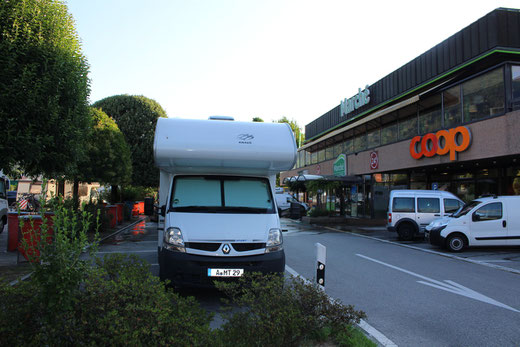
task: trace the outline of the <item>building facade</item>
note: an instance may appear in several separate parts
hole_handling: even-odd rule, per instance
[[[389,193],[393,189],[439,189],[451,191],[467,202],[483,194],[511,195],[520,193],[520,10],[498,8],[375,83],[359,89],[357,93],[346,98],[337,106],[312,122],[305,126],[306,142],[299,150],[296,168],[281,174],[281,180],[303,174],[320,175],[343,182],[343,195],[347,215],[359,217],[385,218]]]

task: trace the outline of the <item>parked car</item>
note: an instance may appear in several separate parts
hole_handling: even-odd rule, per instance
[[[462,200],[450,192],[433,190],[394,190],[390,192],[387,228],[390,232],[397,232],[399,239],[404,240],[411,240],[416,236],[424,236],[425,227],[435,219],[446,217],[451,214],[459,210],[464,204]]]
[[[300,215],[305,215],[308,210],[309,210],[309,206],[306,204],[297,200],[294,196],[288,193],[276,192],[275,197],[278,213],[280,216],[284,216],[290,214],[291,206],[298,205],[300,210]]]
[[[477,199],[469,203],[462,209],[444,222],[439,221],[430,225],[426,229],[426,236],[429,240],[431,244],[444,247],[453,252],[459,252],[470,246],[495,246],[520,245],[520,216],[518,212],[520,209],[520,196],[491,196]]]

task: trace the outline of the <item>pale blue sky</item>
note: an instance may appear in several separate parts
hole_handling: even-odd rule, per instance
[[[237,120],[249,121],[257,116],[269,121],[285,116],[296,121],[302,127],[339,104],[342,98],[354,96],[359,88],[375,82],[497,7],[520,7],[520,1],[470,0],[405,1],[273,0],[70,0],[66,2],[74,18],[83,49],[90,66],[91,102],[116,94],[144,95],[159,102],[170,117],[205,118],[211,115],[233,116]]]

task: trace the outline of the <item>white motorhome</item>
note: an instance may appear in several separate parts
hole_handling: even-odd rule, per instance
[[[492,196],[488,197],[479,198],[467,204],[451,218],[440,221],[437,223],[431,223],[426,229],[426,236],[430,241],[431,244],[447,248],[453,252],[459,252],[470,246],[520,246],[520,217],[518,213],[520,209],[520,196]]]
[[[296,158],[296,145],[292,131],[287,124],[272,123],[239,122],[224,120],[197,120],[160,118],[157,124],[154,143],[155,161],[160,170],[159,205],[162,210],[158,225],[158,254],[161,279],[170,279],[176,286],[193,285],[209,286],[215,278],[242,276],[246,272],[284,272],[285,262],[282,234],[274,194],[276,173],[293,168]]]

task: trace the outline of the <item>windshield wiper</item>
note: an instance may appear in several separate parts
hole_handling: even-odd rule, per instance
[[[216,213],[222,211],[222,207],[218,206],[200,206],[192,205],[190,206],[185,206],[173,207],[169,210],[171,211],[178,212],[197,212]]]
[[[247,207],[229,206],[230,207],[225,207],[223,211],[227,212],[250,213],[267,213],[268,209],[266,208]]]

